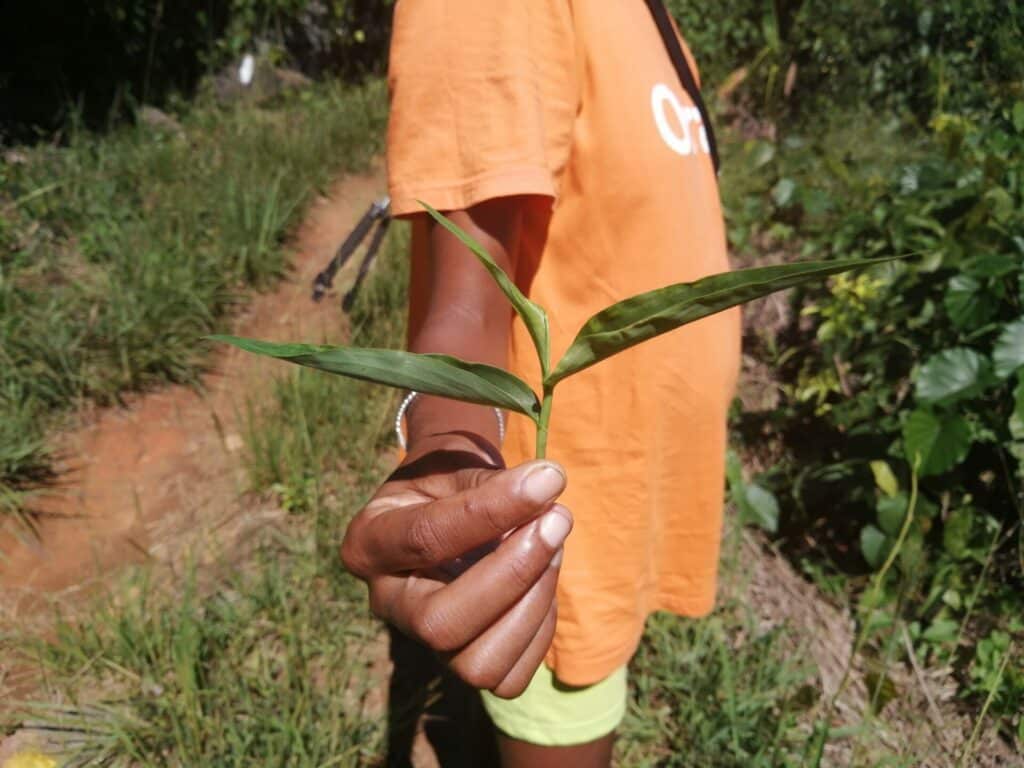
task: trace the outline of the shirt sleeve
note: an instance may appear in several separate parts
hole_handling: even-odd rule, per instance
[[[399,0],[395,11],[389,65],[390,112],[387,141],[388,176],[393,213],[403,215],[421,211],[420,199],[441,210],[463,209],[491,198],[519,194],[557,196],[559,178],[567,160],[578,100],[575,41],[568,0]]]

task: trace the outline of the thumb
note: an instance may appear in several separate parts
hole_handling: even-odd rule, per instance
[[[349,543],[350,560],[364,572],[388,573],[431,568],[464,555],[478,547],[499,540],[508,532],[536,518],[548,509],[567,485],[564,470],[556,463],[548,461],[532,461],[508,470],[461,470],[456,473],[456,491],[450,495],[419,505],[401,507],[369,518],[356,517],[350,525],[346,539]]]
[[[521,525],[539,514],[560,496],[567,486],[567,475],[563,467],[556,462],[548,460],[532,460],[506,470],[468,468],[455,473],[455,492],[450,500],[466,500],[484,510],[499,512],[502,519],[502,524],[509,523],[504,530]]]

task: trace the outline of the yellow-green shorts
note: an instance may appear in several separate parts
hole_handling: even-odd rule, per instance
[[[572,687],[559,682],[546,664],[542,664],[522,695],[514,699],[503,699],[482,691],[484,705],[497,728],[511,738],[543,746],[567,746],[585,743],[602,738],[616,729],[625,714],[627,699],[627,671],[625,665],[597,684],[581,687]]]

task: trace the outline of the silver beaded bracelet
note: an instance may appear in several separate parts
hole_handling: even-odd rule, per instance
[[[395,419],[394,427],[398,442],[403,451],[407,448],[407,441],[402,429],[402,420],[412,402],[420,395],[415,391],[411,391],[403,400],[399,407]],[[497,419],[499,434],[499,446],[503,443],[505,436],[505,422],[504,415],[500,408],[493,409]]]

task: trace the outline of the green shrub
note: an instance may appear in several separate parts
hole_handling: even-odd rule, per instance
[[[928,2],[924,0],[883,0],[871,3],[818,0],[725,0],[711,14],[706,5],[692,0],[668,0],[702,68],[705,83],[715,88],[731,73],[744,66],[748,72],[743,91],[760,116],[796,111],[805,115],[845,105],[862,104],[910,110],[926,121],[934,109],[957,110],[982,107],[1009,91],[1021,96],[1024,77],[1024,11],[1019,4],[990,0]],[[786,94],[787,75],[794,76],[792,93]]]
[[[975,665],[969,639],[995,629],[1012,634],[1024,629],[1018,618],[1022,586],[1021,485],[1024,474],[1024,196],[1018,170],[1024,161],[1024,103],[1018,102],[977,117],[939,113],[930,137],[909,138],[896,127],[870,126],[876,132],[855,155],[843,154],[842,129],[805,143],[792,137],[774,154],[752,141],[741,157],[752,163],[769,154],[743,193],[730,201],[732,241],[742,248],[763,247],[765,238],[784,248],[798,248],[839,257],[918,253],[917,259],[876,268],[856,277],[837,277],[827,290],[804,290],[793,303],[799,310],[777,339],[763,343],[759,351],[780,376],[780,403],[767,411],[742,415],[737,426],[745,442],[776,440],[779,459],[765,480],[782,498],[782,532],[794,557],[820,558],[822,546],[837,568],[856,575],[880,566],[903,524],[912,471],[920,476],[921,496],[909,537],[900,553],[879,629],[903,620],[925,659],[956,664],[967,692],[983,697],[987,692],[969,680]],[[1006,675],[992,711],[1011,717],[1024,691],[1011,689],[1017,679]],[[876,142],[888,142],[903,160],[872,154]]]

